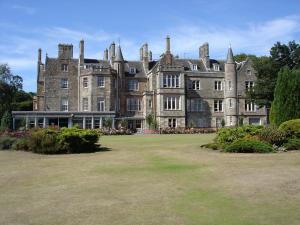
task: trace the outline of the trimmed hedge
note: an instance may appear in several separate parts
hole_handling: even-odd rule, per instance
[[[29,139],[29,149],[35,153],[46,154],[55,154],[62,153],[58,141],[58,137],[59,133],[57,130],[47,129],[42,129],[36,131],[32,133],[31,137]]]
[[[261,141],[249,140],[238,140],[228,145],[224,150],[225,152],[244,153],[268,153],[273,151],[273,149],[271,145],[267,143]]]
[[[279,130],[285,131],[288,137],[293,137],[300,138],[300,119],[293,119],[295,120],[290,120],[282,123],[279,127]]]
[[[229,144],[239,139],[241,139],[247,136],[253,136],[259,134],[260,130],[264,129],[263,128],[263,126],[246,125],[244,126],[233,128],[221,128],[217,133],[217,135],[215,141],[218,143],[225,144]]]

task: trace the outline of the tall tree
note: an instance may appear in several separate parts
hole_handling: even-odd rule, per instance
[[[0,64],[0,116],[2,116],[3,115],[5,111],[11,111],[12,109],[12,103],[13,103],[15,99],[16,93],[22,89],[22,83],[23,81],[21,77],[12,73],[8,65],[6,64]]]
[[[275,90],[274,96],[274,100],[272,104],[271,113],[270,118],[272,123],[278,126],[283,122],[292,119],[300,118],[300,70],[293,69],[291,70],[287,67],[286,67],[280,71],[278,77]]]

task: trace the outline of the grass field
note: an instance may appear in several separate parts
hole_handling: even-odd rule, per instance
[[[122,225],[173,225],[177,224],[238,225],[246,224],[251,225],[264,224],[277,225],[300,225],[300,152],[261,154],[231,154],[202,149],[200,145],[210,142],[214,135],[205,135],[117,136],[106,136],[101,138],[102,146],[108,147],[107,151],[88,154],[60,155],[39,155],[26,152],[0,151],[0,225],[25,225],[29,224],[44,225],[98,224],[111,225],[115,224]]]

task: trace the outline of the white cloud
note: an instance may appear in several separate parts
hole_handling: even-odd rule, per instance
[[[12,5],[12,6],[11,8],[22,12],[26,14],[31,15],[35,14],[36,10],[35,8],[23,5]]]

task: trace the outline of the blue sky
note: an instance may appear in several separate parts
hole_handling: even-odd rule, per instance
[[[253,0],[249,1],[233,0],[216,0],[212,1],[196,0],[177,1],[173,0],[131,1],[60,1],[54,0],[48,1],[0,0],[0,62],[9,64],[14,73],[21,75],[24,79],[24,90],[29,91],[36,91],[36,72],[37,48],[43,48],[43,61],[47,51],[49,57],[57,56],[57,43],[72,43],[74,47],[74,57],[78,56],[78,44],[82,37],[85,41],[85,57],[96,58],[102,58],[104,49],[113,41],[118,43],[119,39],[123,50],[123,54],[126,59],[135,60],[139,57],[139,47],[147,41],[155,59],[164,51],[164,39],[167,34],[171,36],[171,47],[173,54],[188,58],[198,58],[198,47],[204,42],[209,42],[211,58],[224,59],[230,42],[235,54],[244,52],[250,54],[267,55],[271,46],[277,41],[286,42],[290,40],[300,40],[300,0],[283,1],[275,0]]]

